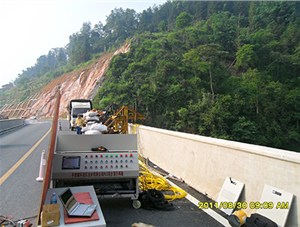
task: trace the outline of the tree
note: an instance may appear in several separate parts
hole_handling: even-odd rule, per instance
[[[138,26],[137,16],[136,12],[132,9],[128,9],[124,10],[121,8],[115,8],[107,18],[106,21],[106,25],[104,26],[104,30],[107,35],[106,38],[106,43],[112,45],[112,44],[124,42],[127,38],[131,37],[137,30]]]
[[[89,21],[88,23],[84,23],[79,33],[75,33],[69,37],[69,42],[67,46],[67,51],[69,58],[69,62],[74,65],[87,61],[90,59],[92,51],[91,39],[91,25]]]
[[[95,27],[91,30],[90,39],[90,44],[92,49],[92,53],[98,53],[104,51],[105,51],[105,36],[106,34],[104,30],[104,26],[100,20],[98,23],[93,26]]]
[[[223,47],[226,51],[234,52],[236,50],[238,41],[236,41],[237,37],[238,29],[238,22],[237,17],[236,17],[228,12],[222,12],[214,14],[208,19],[207,24],[208,26],[211,31],[211,42],[216,43]]]
[[[204,73],[208,72],[209,76],[209,85],[212,96],[213,101],[215,96],[214,85],[213,74],[213,70],[220,65],[220,62],[221,58],[228,52],[223,51],[221,46],[216,44],[204,44],[206,45],[201,45],[196,48],[197,49],[192,49],[185,54],[184,55],[184,60],[187,65],[193,69],[196,74],[199,73]]]
[[[180,29],[181,29],[190,25],[192,20],[192,16],[186,12],[181,12],[183,13],[180,13],[178,17],[176,19],[176,27]]]
[[[244,44],[236,53],[236,62],[235,66],[239,69],[239,68],[243,69],[247,69],[254,66],[257,60],[254,50],[254,45],[248,44]]]

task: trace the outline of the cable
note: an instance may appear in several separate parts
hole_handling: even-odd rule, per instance
[[[9,218],[2,215],[0,215],[0,222],[1,226],[16,226],[16,222],[15,222]]]
[[[21,218],[21,219],[14,221],[17,222],[21,220],[29,220],[33,219],[37,217],[37,215],[33,215],[35,216],[25,217],[27,218]]]
[[[151,172],[149,168],[150,168],[143,157],[139,155],[139,164],[140,168],[139,183],[139,187],[141,191],[146,191],[150,189],[155,189],[163,192],[165,199],[169,201],[174,201],[172,200],[184,198],[187,194],[185,191],[180,188],[175,186],[171,186],[166,179],[166,178],[156,173]]]
[[[18,219],[20,220],[13,221],[12,219],[2,215],[0,215],[0,222],[1,226],[6,226],[4,227],[8,226],[6,227],[13,226],[13,227],[17,226],[17,223],[22,220],[29,220],[33,219],[37,217],[37,215],[29,217]]]

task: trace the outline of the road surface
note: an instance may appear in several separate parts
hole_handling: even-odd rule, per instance
[[[0,172],[1,176],[0,183],[0,215],[11,216],[13,220],[29,217],[36,216],[38,211],[43,183],[35,181],[39,173],[39,168],[42,150],[48,151],[51,123],[50,121],[44,121],[32,120],[26,125],[13,131],[0,135]],[[125,199],[101,199],[100,197],[99,201],[108,227],[128,227],[137,222],[141,222],[153,225],[159,227],[180,226],[197,227],[219,227],[224,226],[186,199],[177,200],[172,203],[176,209],[172,211],[146,210],[141,208],[139,209],[133,209],[131,200]],[[200,201],[207,200],[202,194],[193,190],[186,185],[182,184],[180,185]],[[62,121],[62,133],[77,133],[69,131],[67,121]]]
[[[36,179],[38,177],[41,154],[42,151],[47,149],[49,141],[49,134],[47,134],[51,125],[51,121],[45,121],[41,122],[37,121],[32,121],[31,123],[10,132],[0,135],[0,172],[1,176],[0,185],[0,215],[8,216],[12,216],[14,220],[37,215],[40,199],[42,184],[41,182],[37,182]]]

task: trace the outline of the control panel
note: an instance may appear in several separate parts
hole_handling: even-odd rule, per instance
[[[57,153],[54,155],[52,175],[52,179],[81,178],[113,178],[134,177],[138,177],[139,173],[138,155],[137,151],[111,151],[109,152],[75,152]]]
[[[86,154],[84,158],[84,169],[88,169],[90,170],[94,169],[107,170],[117,170],[115,171],[124,170],[132,170],[136,169],[137,159],[137,154],[135,153],[109,153],[104,154]]]
[[[113,134],[91,135],[62,134],[58,133],[52,165],[51,178],[51,183],[53,188],[70,187],[92,185],[97,195],[109,198],[130,198],[135,201],[139,195],[139,184],[138,180],[139,176],[138,150],[137,143],[137,134]]]

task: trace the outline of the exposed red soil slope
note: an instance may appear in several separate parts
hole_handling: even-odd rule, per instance
[[[93,98],[93,97],[100,85],[101,79],[105,73],[109,66],[112,57],[118,54],[128,52],[131,44],[126,44],[114,53],[108,53],[101,56],[97,62],[92,64],[87,67],[83,69],[64,74],[57,78],[52,81],[42,89],[40,93],[36,99],[37,100],[28,111],[26,115],[42,117],[49,117],[53,116],[55,99],[55,93],[57,88],[60,87],[61,94],[60,111],[60,116],[65,116],[67,113],[67,108],[68,104],[71,99],[89,99]]]

